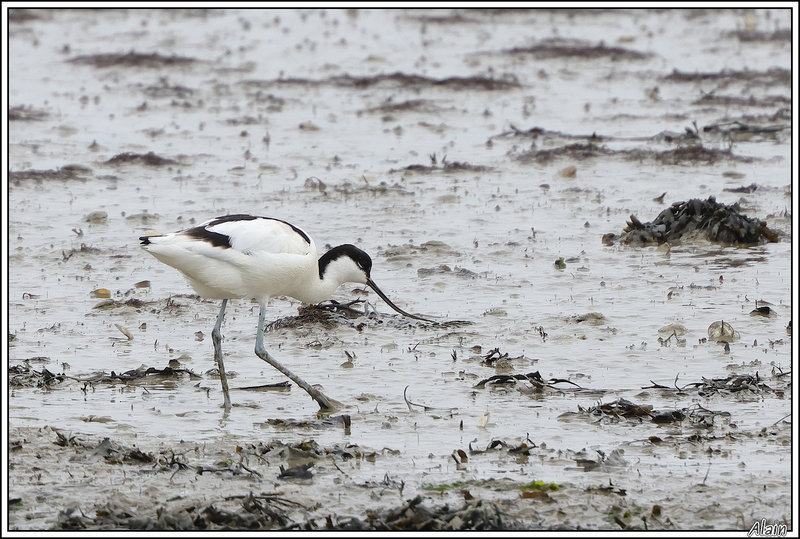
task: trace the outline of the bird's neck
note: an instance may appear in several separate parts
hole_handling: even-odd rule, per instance
[[[329,300],[338,287],[345,282],[358,282],[358,276],[354,275],[352,269],[352,263],[342,258],[331,261],[326,261],[321,258],[316,269],[318,272],[315,278],[306,280],[302,289],[298,291],[293,297],[309,304],[314,304]]]
[[[308,304],[316,304],[330,299],[335,291],[341,283],[332,278],[330,275],[326,275],[323,279],[317,278],[308,281],[303,288],[294,297]]]

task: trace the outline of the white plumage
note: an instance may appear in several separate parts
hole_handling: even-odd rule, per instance
[[[266,302],[270,297],[289,296],[304,302],[314,304],[328,299],[343,282],[353,282],[368,285],[392,308],[407,317],[429,321],[422,317],[405,312],[391,302],[370,278],[372,262],[368,255],[353,245],[346,244],[335,247],[318,259],[316,246],[312,238],[298,227],[279,219],[239,214],[212,219],[192,228],[171,234],[140,237],[143,248],[162,262],[179,270],[198,294],[206,298],[223,300],[212,337],[224,393],[226,411],[231,408],[222,356],[220,328],[228,299],[255,298],[260,302],[259,323],[256,342],[256,354],[282,372],[304,389],[324,408],[332,408],[331,401],[271,357],[263,347],[264,313]]]
[[[192,229],[162,236],[149,236],[143,248],[162,262],[181,271],[200,296],[212,299],[254,298],[260,300],[279,295],[287,295],[308,303],[316,303],[329,298],[311,298],[298,283],[313,284],[313,278],[318,272],[317,250],[313,240],[307,241],[288,224],[275,219],[260,218],[248,220],[225,221],[213,224],[220,219],[209,220]],[[229,238],[230,247],[224,247],[210,240],[214,234]]]

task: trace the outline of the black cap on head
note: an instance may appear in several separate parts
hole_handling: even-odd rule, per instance
[[[369,278],[372,265],[372,261],[368,254],[351,244],[344,244],[331,249],[319,258],[319,275],[322,280],[326,267],[333,261],[341,257],[346,256],[353,260],[359,268],[363,270],[367,278]]]

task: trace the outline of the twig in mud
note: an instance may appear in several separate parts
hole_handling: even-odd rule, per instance
[[[61,378],[89,384],[94,380],[91,379],[82,379],[64,374],[65,373],[61,373],[57,375],[57,376]],[[36,374],[38,374],[36,370],[31,371]]]
[[[75,440],[75,436],[71,435],[66,436],[59,431],[54,431],[57,437],[57,441],[53,443],[60,446],[65,447],[71,445],[78,445]]]
[[[255,499],[259,499],[271,502],[280,503],[289,506],[294,506],[309,510],[310,508],[298,502],[284,498],[276,494],[265,494],[255,495],[250,493],[246,495],[232,495],[224,497],[225,500],[244,499],[242,500]]]
[[[229,472],[234,475],[238,475],[243,472],[230,467],[206,467],[202,465],[193,468],[197,475],[201,475],[206,472],[217,473]],[[245,470],[250,471],[247,468],[242,466]],[[256,472],[250,472],[253,473],[258,473]]]
[[[409,411],[413,411],[411,406],[417,406],[421,407],[425,411],[433,411],[437,410],[442,411],[447,411],[451,413],[458,409],[454,407],[448,408],[438,408],[420,404],[410,402],[407,398],[407,390],[410,386],[407,385],[404,389],[403,396],[406,403],[409,409]]]
[[[263,477],[261,473],[255,470],[250,469],[249,467],[245,465],[243,461],[243,456],[239,463],[239,466],[243,469],[248,472],[252,475],[258,476],[259,478]]]
[[[785,415],[772,424],[771,426],[775,426],[776,425],[783,420],[792,415],[791,413]]]
[[[711,465],[710,461],[704,478],[701,484],[701,485],[705,486],[706,481],[710,472]]]
[[[518,381],[526,381],[530,383],[535,391],[542,392],[545,387],[558,391],[566,391],[555,386],[554,384],[563,383],[567,383],[573,385],[579,389],[585,389],[573,381],[563,378],[552,378],[545,381],[537,370],[536,372],[524,374],[502,375],[495,375],[480,381],[473,387],[481,389],[488,384],[496,385],[505,384],[514,384]]]
[[[567,379],[559,378],[552,378],[548,380],[547,387],[552,387],[550,388],[557,389],[550,384],[561,383],[566,383],[571,384],[575,386],[580,389],[583,389],[580,385]]]
[[[330,456],[331,463],[333,464],[336,469],[340,471],[344,475],[349,477],[347,473],[338,466],[333,456]]]
[[[167,463],[166,458],[162,459],[157,459],[155,465],[162,465],[162,471],[173,468],[175,465],[177,468],[170,477],[170,482],[172,482],[173,478],[180,471],[191,467],[185,462],[178,460],[175,455],[174,450],[170,449],[169,451],[170,455],[170,459]],[[166,457],[166,451],[162,451],[162,456]],[[182,453],[177,456],[181,458],[184,454]]]
[[[434,409],[434,408],[426,405],[418,404],[410,402],[407,398],[407,390],[409,386],[407,385],[404,389],[404,394],[403,392],[404,399],[410,411],[412,410],[411,406],[417,406],[421,407],[426,411],[428,411]]]
[[[668,346],[670,342],[674,337],[676,345],[681,346],[686,346],[686,339],[681,339],[675,330],[674,330],[666,340],[661,337],[657,337],[659,342],[662,346]]]
[[[490,351],[484,356],[484,363],[491,366],[493,362],[504,359],[508,359],[509,355],[508,353],[501,353],[499,348],[495,348]]]
[[[179,469],[181,468],[177,469],[171,474],[170,478],[170,482],[171,484],[173,480],[175,475],[181,470]]]
[[[650,380],[651,384],[654,384],[651,386],[642,386],[641,389],[671,389],[670,387],[658,384]]]
[[[406,403],[408,408],[410,412],[414,410],[412,408],[412,404],[407,398],[407,390],[409,386],[407,385],[404,389],[403,395],[405,403]]]
[[[225,497],[224,500],[241,500],[241,506],[247,513],[266,516],[272,522],[277,524],[284,530],[291,521],[284,511],[279,505],[298,507],[308,511],[310,508],[298,503],[276,495],[270,494],[254,495],[251,491],[248,495],[234,495]],[[237,522],[228,529],[245,529],[242,525],[243,523],[248,529],[253,527],[251,522],[244,522],[241,524]],[[214,522],[221,523],[221,519],[217,518]],[[224,512],[219,512],[215,510],[212,514],[217,513],[221,514]],[[211,505],[209,509],[214,508]]]
[[[236,388],[234,389],[245,391],[254,391],[277,390],[281,391],[291,389],[291,383],[287,381],[279,382],[254,386],[248,386]]]
[[[383,483],[388,487],[392,486],[397,485],[397,481],[393,480],[389,477],[388,472],[386,472],[383,479]],[[398,490],[400,495],[402,496],[402,493],[405,486],[404,480],[400,480]]]

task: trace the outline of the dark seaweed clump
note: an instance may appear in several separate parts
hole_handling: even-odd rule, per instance
[[[132,163],[145,165],[154,167],[179,164],[178,162],[172,159],[161,157],[153,152],[149,152],[146,154],[142,154],[130,152],[125,152],[114,156],[105,162],[105,164],[114,165]]]
[[[643,223],[633,215],[621,235],[611,233],[603,235],[603,243],[610,246],[617,242],[639,246],[655,243],[660,244],[677,240],[701,237],[716,243],[732,245],[754,244],[778,241],[778,233],[767,227],[766,222],[742,214],[738,204],[728,205],[717,202],[713,196],[706,200],[696,199],[676,203],[662,211],[654,221]]]
[[[64,181],[75,180],[86,181],[87,175],[91,174],[91,169],[80,165],[67,165],[58,169],[13,171],[9,172],[9,180],[17,184],[26,181],[32,180],[38,183],[46,181]]]
[[[158,530],[332,530],[364,531],[368,530],[389,531],[490,530],[511,530],[520,528],[517,523],[504,517],[497,504],[481,500],[471,500],[458,509],[452,509],[446,505],[436,508],[430,508],[423,504],[423,498],[419,496],[393,509],[367,511],[366,518],[335,516],[303,522],[294,522],[284,507],[297,505],[279,496],[270,494],[229,497],[240,499],[240,507],[223,509],[212,504],[205,507],[194,504],[173,510],[162,507],[153,514],[137,514],[135,510],[122,507],[118,501],[111,500],[92,514],[84,514],[71,507],[59,513],[57,528],[67,530],[101,529]]]
[[[512,530],[520,527],[517,523],[504,517],[499,507],[494,503],[478,499],[467,501],[462,508],[451,508],[447,505],[436,508],[430,508],[424,505],[422,496],[418,496],[401,506],[383,511],[368,511],[366,520],[355,518],[328,518],[324,528],[336,530],[417,531],[470,530]]]
[[[14,121],[29,122],[45,120],[48,116],[48,113],[42,110],[36,109],[32,107],[22,105],[24,106],[13,106],[8,109],[8,121]]]
[[[79,64],[90,65],[97,68],[120,67],[131,67],[154,68],[172,67],[180,65],[188,65],[196,62],[195,58],[176,56],[166,56],[155,53],[137,53],[133,51],[126,53],[115,53],[99,54],[79,56],[67,61]]]

